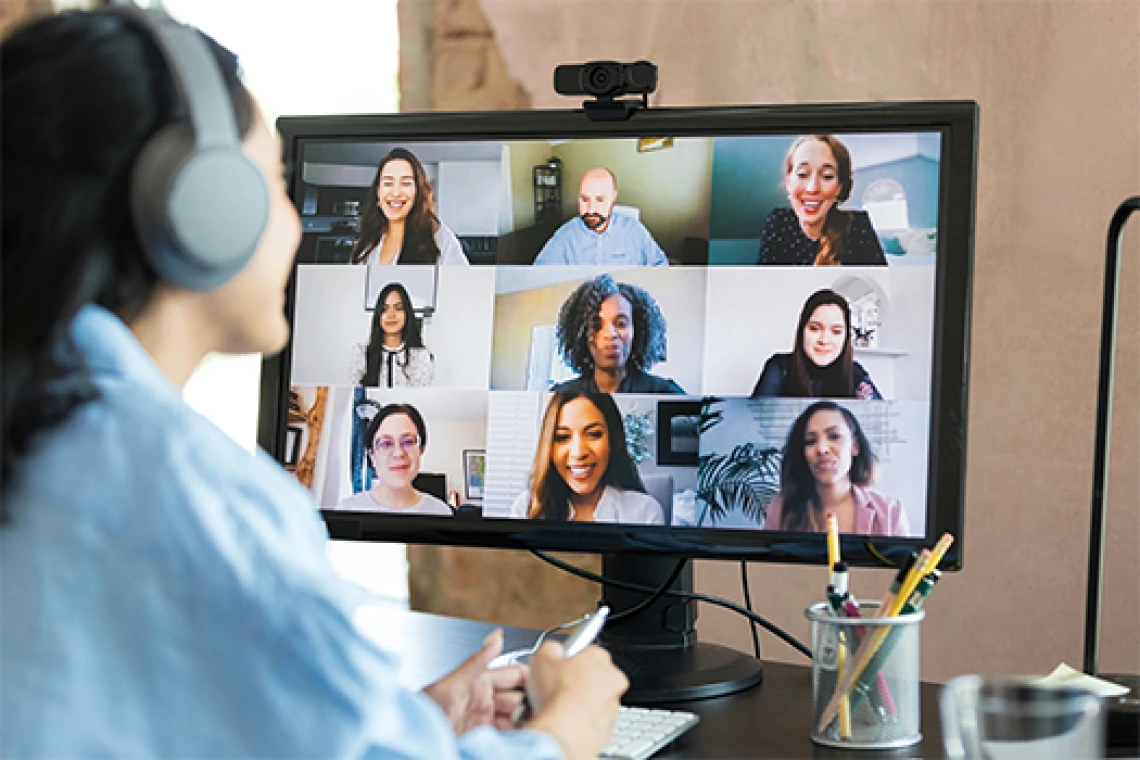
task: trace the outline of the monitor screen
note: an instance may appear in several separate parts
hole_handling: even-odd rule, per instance
[[[606,552],[626,550],[681,556],[822,562],[825,514],[837,515],[850,561],[867,564],[931,543],[944,531],[962,535],[968,315],[972,258],[976,106],[972,103],[902,103],[649,110],[622,122],[593,123],[580,111],[283,118],[279,123],[303,235],[287,306],[294,335],[285,353],[265,364],[260,441],[311,490],[335,537]],[[960,563],[959,541],[944,564]]]

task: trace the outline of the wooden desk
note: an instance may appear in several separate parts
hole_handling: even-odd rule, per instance
[[[766,663],[764,680],[758,687],[730,696],[665,706],[697,713],[702,721],[672,746],[654,756],[655,760],[734,758],[841,758],[914,757],[939,758],[943,756],[938,710],[938,685],[923,684],[921,688],[923,743],[904,750],[868,752],[835,750],[814,745],[810,740],[811,682],[809,666]],[[382,609],[375,615],[376,623],[366,627],[384,646],[402,654],[406,683],[418,689],[447,673],[474,652],[494,626],[483,623],[393,609]],[[506,651],[530,646],[538,633],[526,629],[504,628]]]

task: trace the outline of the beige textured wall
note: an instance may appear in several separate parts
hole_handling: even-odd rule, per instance
[[[924,677],[940,681],[962,672],[1043,672],[1063,660],[1079,666],[1081,656],[1104,235],[1111,212],[1126,196],[1140,192],[1140,4],[1134,0],[1046,2],[866,0],[862,2],[807,0],[608,0],[480,0],[509,72],[538,108],[574,105],[551,92],[550,71],[558,62],[648,58],[660,65],[661,86],[655,105],[686,105],[896,99],[974,99],[981,108],[967,502],[965,570],[944,580],[932,603],[924,634]],[[1140,219],[1135,219],[1127,234],[1117,379],[1102,668],[1136,673],[1140,668],[1140,337]],[[806,637],[802,609],[821,595],[823,570],[769,565],[752,569],[756,605],[775,621]],[[734,615],[704,608],[701,637],[748,648],[747,628]],[[700,563],[697,586],[704,591],[739,598],[738,569],[730,563]],[[865,597],[878,596],[888,578],[880,571],[856,571],[853,587]],[[772,642],[766,656],[795,662],[796,654]]]

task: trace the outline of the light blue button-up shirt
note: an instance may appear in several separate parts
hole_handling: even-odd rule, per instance
[[[668,265],[668,260],[663,251],[643,224],[638,220],[622,214],[611,213],[609,224],[603,232],[599,233],[589,229],[580,216],[568,220],[551,236],[536,258],[534,264],[593,265],[622,264],[645,266]]]
[[[12,521],[0,529],[0,756],[16,758],[141,757],[184,758],[559,758],[559,746],[549,735],[527,731],[505,734],[483,726],[457,739],[445,715],[428,697],[399,685],[397,659],[362,636],[350,621],[363,591],[336,576],[325,558],[325,531],[308,493],[264,454],[251,455],[183,403],[178,389],[166,379],[123,323],[104,309],[85,307],[72,329],[101,395],[38,440],[21,476],[6,493]]]

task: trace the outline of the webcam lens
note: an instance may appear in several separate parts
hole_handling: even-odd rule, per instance
[[[587,87],[588,91],[594,94],[601,94],[605,93],[613,87],[613,79],[610,71],[604,66],[594,66],[589,69],[587,73]]]

